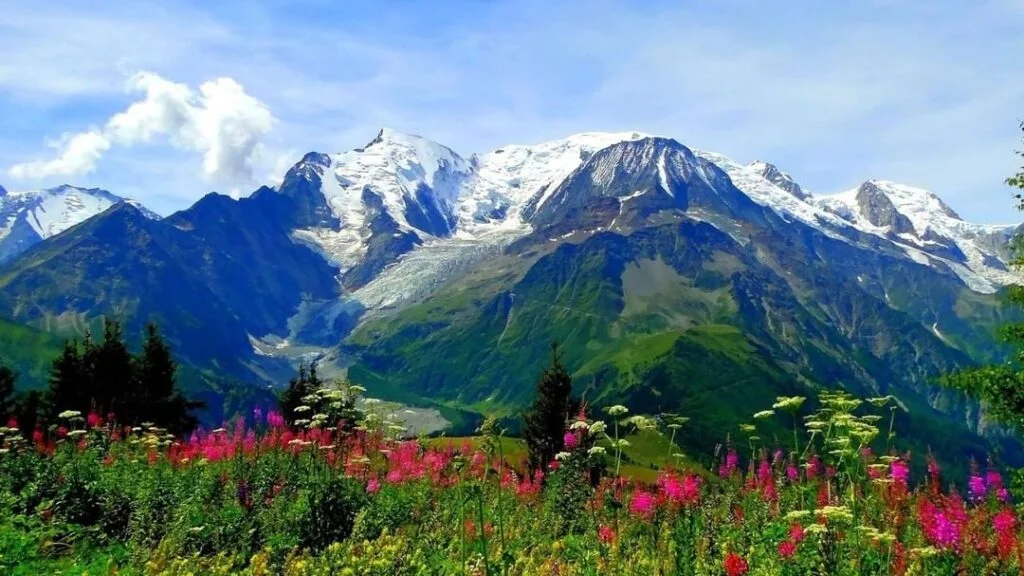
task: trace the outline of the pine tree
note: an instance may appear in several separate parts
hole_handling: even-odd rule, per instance
[[[145,339],[140,355],[136,357],[135,370],[136,383],[134,387],[138,398],[137,414],[141,419],[149,421],[163,420],[163,417],[172,415],[162,413],[170,407],[165,404],[174,394],[176,366],[171,356],[170,350],[164,341],[155,324],[149,323],[146,327]]]
[[[67,410],[74,410],[84,413],[89,410],[91,401],[91,385],[86,374],[83,356],[80,350],[79,343],[75,340],[68,340],[65,344],[63,351],[54,361],[51,370],[49,385],[45,398],[45,404],[48,418],[53,419],[61,412]]]
[[[133,358],[125,343],[121,326],[117,320],[104,319],[104,333],[102,342],[86,353],[96,358],[91,382],[96,411],[102,414],[113,414],[120,421],[126,423],[134,423],[135,417],[139,412],[138,395],[134,387]]]
[[[15,373],[5,365],[0,364],[0,425],[6,424],[7,418],[13,415],[14,409],[14,385],[16,377]]]
[[[308,414],[304,416],[296,412],[296,408],[306,404],[304,398],[314,393],[323,385],[317,373],[315,363],[307,367],[304,362],[300,364],[298,374],[290,380],[288,386],[278,397],[279,410],[288,424],[292,426],[295,420],[308,418]]]
[[[146,333],[141,353],[134,360],[134,371],[135,411],[132,418],[137,422],[148,421],[167,428],[174,432],[190,431],[198,422],[190,411],[202,407],[204,403],[188,401],[176,388],[176,376],[177,366],[172,356],[171,351],[161,335],[155,323],[149,323],[146,327]]]
[[[63,410],[75,410],[84,414],[92,410],[104,416],[111,414],[122,424],[134,425],[149,422],[177,433],[190,431],[198,422],[192,411],[202,407],[204,403],[188,401],[176,388],[175,374],[176,366],[168,347],[153,324],[148,325],[142,351],[137,355],[131,354],[124,340],[120,323],[109,319],[104,321],[104,337],[100,343],[95,343],[87,332],[83,344],[73,340],[66,342],[64,349],[51,368],[50,385],[45,398],[46,412],[50,421]]]
[[[43,394],[37,390],[31,390],[20,395],[17,400],[14,407],[15,411],[14,415],[18,423],[23,435],[27,436],[39,427],[39,424],[43,415],[44,401]]]
[[[989,416],[1002,423],[1013,427],[1020,433],[1024,434],[1024,322],[1010,322],[1001,329],[1001,337],[1012,349],[1012,355],[1009,362],[963,370],[941,378],[941,384],[964,391],[984,401]],[[1022,191],[1014,194],[1018,209],[1024,211],[1024,164],[1019,172],[1006,180],[1007,184]],[[1024,285],[1014,285],[1007,288],[1006,305],[1024,310]],[[1014,257],[1012,265],[1019,270],[1024,268],[1024,235],[1018,234],[1012,241]],[[1024,149],[1017,153],[1024,159]],[[1024,131],[1024,122],[1020,127]]]
[[[528,447],[528,465],[531,475],[538,470],[543,470],[554,458],[556,454],[564,449],[564,436],[567,422],[573,413],[576,403],[571,399],[572,383],[571,377],[561,362],[561,354],[557,343],[551,343],[552,357],[551,365],[544,370],[537,384],[537,394],[530,408],[523,416],[523,435]]]

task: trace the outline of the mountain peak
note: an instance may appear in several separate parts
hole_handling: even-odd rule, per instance
[[[872,187],[884,193],[898,209],[909,217],[913,218],[912,214],[940,214],[956,220],[963,220],[960,216],[934,193],[925,189],[885,180],[871,179],[862,184],[860,188]]]
[[[804,191],[800,185],[795,182],[789,173],[781,171],[774,165],[768,162],[756,160],[748,166],[770,182],[801,200],[806,199],[811,195]]]
[[[6,196],[7,192],[7,191],[1,184],[0,187],[0,197],[2,197]]]
[[[364,150],[378,144],[395,144],[405,146],[414,146],[426,144],[436,146],[443,146],[420,135],[404,132],[387,127],[382,127],[373,140],[363,147]]]

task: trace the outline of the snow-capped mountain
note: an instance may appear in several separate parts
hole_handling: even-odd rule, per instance
[[[436,250],[446,256],[438,269],[449,270],[462,253],[488,254],[488,247],[500,246],[531,232],[523,211],[540,206],[555,187],[594,153],[614,143],[645,137],[638,133],[586,133],[534,146],[511,145],[480,156],[463,157],[449,148],[422,137],[385,128],[366,146],[338,154],[309,153],[289,171],[276,191],[294,197],[314,195],[323,206],[309,210],[319,216],[296,226],[292,234],[295,240],[314,247],[339,268],[344,285],[355,290],[373,281],[382,270],[413,249],[429,249],[440,242],[451,243]],[[429,266],[420,275],[431,275],[430,258],[416,258]]]
[[[784,216],[811,225],[831,237],[860,244],[866,236],[879,239],[916,262],[951,269],[975,291],[992,292],[1016,278],[1007,268],[1006,245],[1015,227],[967,224],[931,192],[883,181],[868,181],[853,191],[818,197],[803,189],[792,176],[768,162],[757,161],[744,165],[720,154],[696,150],[690,156],[689,148],[634,146],[606,152],[618,143],[662,140],[643,133],[583,133],[535,145],[509,145],[481,155],[464,156],[429,139],[384,128],[368,145],[340,154],[309,153],[292,168],[277,191],[294,197],[308,195],[310,219],[296,225],[292,237],[317,249],[340,268],[343,283],[358,298],[372,306],[387,306],[423,291],[416,287],[435,285],[513,241],[551,223],[552,202],[568,207],[595,200],[585,190],[590,184],[576,184],[577,190],[565,190],[571,175],[594,162],[603,164],[590,172],[610,182],[624,175],[636,179],[630,165],[647,162],[644,154],[662,154],[650,178],[659,179],[668,197],[696,169],[704,182],[720,169],[748,198]],[[609,209],[621,215],[636,198],[626,189]],[[562,233],[571,232],[572,223],[562,227]],[[613,229],[625,220],[611,220]],[[587,223],[579,222],[577,227],[586,231]]]
[[[144,209],[137,202],[117,196],[105,190],[78,188],[67,184],[50,189],[19,191],[7,191],[0,187],[0,261],[5,261],[43,240],[51,237],[102,212],[111,206],[123,201],[133,203],[152,218],[159,218],[156,214]]]
[[[1008,245],[1018,225],[984,225],[965,222],[934,193],[920,188],[878,180],[868,180],[855,189],[830,195],[813,196],[799,188],[805,195],[801,198],[791,192],[792,186],[800,187],[789,176],[760,161],[745,167],[718,153],[699,152],[727,172],[735,185],[757,202],[769,206],[781,214],[813,225],[829,235],[856,239],[855,232],[885,239],[915,261],[926,265],[949,267],[973,290],[988,293],[994,292],[1001,286],[1020,281],[1020,276],[1008,269]],[[784,174],[783,185],[778,185],[771,177],[777,174]]]

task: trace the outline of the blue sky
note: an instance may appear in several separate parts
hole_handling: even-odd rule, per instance
[[[466,155],[513,143],[534,143],[582,131],[636,130],[673,137],[688,146],[719,152],[741,161],[770,160],[816,194],[850,189],[869,177],[893,180],[934,190],[966,218],[986,222],[1019,222],[1003,179],[1015,171],[1024,113],[1024,0],[803,2],[718,1],[435,1],[177,2],[173,3],[92,2],[4,0],[0,32],[0,183],[13,190],[68,183],[101,187],[137,198],[162,214],[185,207],[210,190],[244,194],[279,175],[307,151],[337,152],[367,143],[382,125],[427,136]]]

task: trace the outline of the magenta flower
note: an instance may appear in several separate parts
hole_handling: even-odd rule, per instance
[[[579,444],[579,440],[577,436],[571,432],[566,431],[563,437],[563,442],[566,449],[571,451],[576,448]]]
[[[891,463],[890,468],[890,478],[897,484],[904,486],[908,485],[909,475],[909,468],[905,462],[901,460],[896,460]]]
[[[657,501],[654,495],[644,490],[638,490],[633,493],[629,506],[631,513],[638,517],[645,519],[650,519],[655,514],[657,506]]]
[[[658,479],[658,484],[667,500],[675,505],[689,506],[698,503],[700,498],[701,479],[695,475],[689,474],[681,478],[673,474],[662,474]]]
[[[273,428],[281,428],[284,424],[284,420],[283,416],[279,413],[275,411],[271,411],[267,413],[266,420],[268,425]]]
[[[976,503],[985,499],[987,491],[985,479],[979,475],[973,473],[968,480],[968,493],[971,501]]]
[[[734,449],[730,448],[727,453],[723,463],[719,469],[719,475],[724,478],[733,475],[738,469],[738,455]]]

